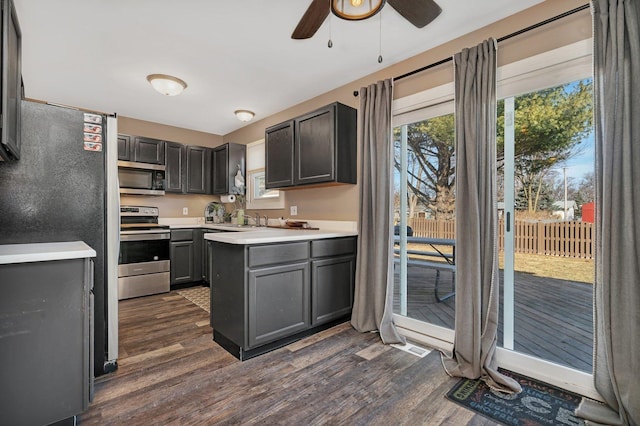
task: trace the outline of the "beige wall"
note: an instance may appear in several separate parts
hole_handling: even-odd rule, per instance
[[[536,6],[411,58],[288,109],[250,124],[223,137],[123,117],[119,117],[119,132],[128,133],[203,146],[217,146],[224,142],[247,144],[264,138],[264,129],[336,101],[358,108],[360,99],[354,96],[353,91],[382,79],[395,77],[449,57],[466,47],[474,46],[486,38],[493,37],[497,39],[582,5],[584,0],[548,0]],[[289,217],[289,207],[295,205],[298,209],[298,219],[358,220],[358,185],[340,185],[331,187],[287,190],[285,209],[258,211],[271,217]],[[498,51],[499,66],[558,47],[591,37],[591,17],[588,9],[577,14],[500,43]],[[218,199],[214,196],[168,195],[159,198],[139,197],[122,197],[128,202],[152,203],[161,207],[161,217],[182,217],[182,207],[189,207],[189,216],[201,216],[207,202]],[[399,98],[450,82],[453,78],[452,62],[395,82],[394,97]],[[247,215],[252,215],[257,211],[247,211]]]
[[[144,196],[122,195],[120,196],[121,205],[152,206],[159,208],[159,216],[162,218],[172,218],[203,217],[205,208],[208,203],[212,201],[219,201],[219,197],[212,195],[186,194],[167,194],[163,196]],[[188,215],[183,215],[182,211],[184,206],[188,208]]]

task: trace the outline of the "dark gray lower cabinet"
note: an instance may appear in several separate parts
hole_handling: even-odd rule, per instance
[[[194,280],[194,270],[193,266],[194,260],[194,254],[195,250],[193,241],[180,241],[176,242],[171,242],[170,252],[171,264],[171,285],[195,281]]]
[[[355,269],[355,256],[343,256],[335,258],[330,258],[311,261],[312,281],[311,325],[319,325],[350,314],[353,302],[354,277]]]
[[[259,346],[307,329],[309,325],[309,267],[308,262],[250,270],[248,274],[248,293],[249,343],[248,348]]]
[[[202,256],[202,252],[199,229],[177,229],[171,231],[170,256],[171,263],[170,274],[170,281],[171,285],[182,284],[201,280]]]
[[[0,370],[2,393],[0,400],[0,423],[4,425],[46,425],[78,415],[87,409],[91,397],[93,376],[93,341],[92,337],[93,297],[91,290],[93,283],[93,266],[87,258],[0,265],[0,316],[1,320],[0,357],[2,363]]]
[[[355,265],[355,237],[334,239],[251,245],[239,245],[208,241],[209,276],[211,288],[211,325],[214,330],[214,340],[238,358],[244,360],[276,348],[327,327],[336,321],[348,318],[352,308]]]

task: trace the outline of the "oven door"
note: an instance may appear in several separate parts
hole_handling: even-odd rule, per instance
[[[149,231],[142,233],[134,233],[134,231],[121,232],[120,239],[120,248],[119,265],[148,262],[170,260],[170,232],[165,231],[157,232]]]
[[[168,292],[170,288],[170,233],[166,231],[157,232],[147,231],[149,233],[133,233],[129,231],[121,234],[119,265],[118,296],[119,300],[159,293]]]

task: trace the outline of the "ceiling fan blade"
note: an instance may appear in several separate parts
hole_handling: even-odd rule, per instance
[[[440,14],[442,10],[439,5],[432,0],[387,0],[388,3],[401,15],[416,27],[422,28],[431,22]]]
[[[312,2],[299,22],[292,34],[291,39],[304,39],[311,38],[316,32],[328,16],[330,8],[328,0],[312,0]]]

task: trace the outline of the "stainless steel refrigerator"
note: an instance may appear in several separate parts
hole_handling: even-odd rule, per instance
[[[117,120],[113,115],[89,114],[73,109],[22,100],[21,153],[19,161],[0,163],[0,244],[37,243],[41,242],[84,241],[96,251],[94,274],[94,373],[97,377],[115,368],[117,357],[117,269],[119,238],[119,199],[117,181]]]

